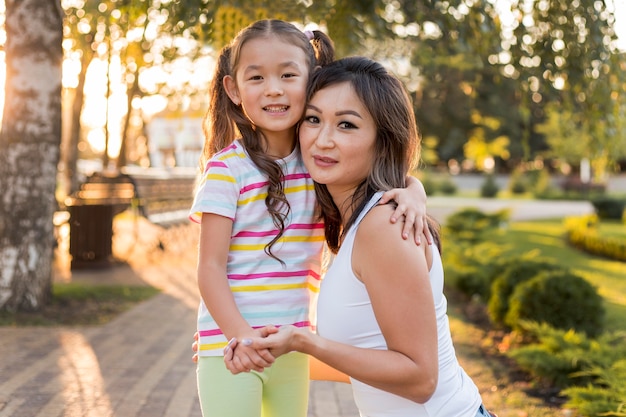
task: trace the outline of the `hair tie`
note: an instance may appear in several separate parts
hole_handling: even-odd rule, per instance
[[[304,31],[305,36],[307,37],[309,41],[313,40],[314,38],[314,33],[312,31],[308,30]]]

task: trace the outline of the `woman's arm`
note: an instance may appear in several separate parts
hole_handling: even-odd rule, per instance
[[[199,245],[199,256],[197,273],[199,290],[203,300],[209,312],[227,339],[259,336],[258,332],[251,328],[240,312],[236,304],[227,279],[227,265],[232,227],[232,220],[228,218],[214,214],[204,213],[202,217]],[[273,362],[273,357],[266,351],[257,352],[252,349],[244,348],[238,350],[233,360],[241,366],[256,370],[261,371]]]
[[[386,204],[393,200],[398,204],[390,219],[393,224],[400,218],[404,218],[404,222],[402,230],[402,237],[407,240],[409,235],[413,231],[416,244],[421,245],[421,235],[425,234],[428,245],[432,243],[432,235],[429,229],[426,214],[426,208],[427,196],[422,183],[415,177],[409,176],[407,179],[407,188],[398,188],[390,190],[384,193],[379,204]]]

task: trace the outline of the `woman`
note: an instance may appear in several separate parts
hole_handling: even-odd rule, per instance
[[[399,237],[398,226],[387,222],[394,206],[377,204],[384,191],[403,186],[407,175],[415,166],[419,155],[419,137],[411,104],[402,84],[379,64],[366,58],[354,57],[337,61],[316,71],[312,76],[307,93],[307,104],[299,132],[300,147],[304,162],[315,184],[328,246],[336,255],[322,282],[318,303],[317,334],[293,326],[267,327],[263,333],[266,337],[254,337],[232,342],[225,350],[226,366],[234,373],[250,370],[245,362],[232,360],[232,352],[242,345],[260,350],[268,349],[275,358],[292,351],[309,354],[350,376],[356,404],[362,416],[377,417],[490,416],[483,406],[477,387],[458,364],[451,338],[446,310],[447,302],[443,292],[443,272],[436,230],[432,230],[437,245],[413,245]]]

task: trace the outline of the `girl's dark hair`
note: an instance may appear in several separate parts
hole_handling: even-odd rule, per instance
[[[332,40],[324,33],[316,30],[310,32],[310,37],[295,26],[285,21],[272,19],[273,20],[260,20],[243,29],[228,46],[224,47],[219,55],[213,79],[210,86],[210,106],[203,120],[203,130],[205,134],[205,143],[200,162],[203,170],[208,161],[214,154],[232,143],[237,137],[241,137],[243,145],[253,162],[268,178],[268,195],[265,201],[266,206],[275,226],[280,232],[266,245],[265,252],[270,256],[279,259],[270,252],[272,247],[283,235],[290,209],[289,204],[283,189],[283,174],[281,166],[264,152],[265,138],[243,111],[241,107],[234,104],[227,95],[222,81],[226,75],[235,76],[238,68],[241,51],[246,42],[253,39],[276,37],[303,50],[308,61],[309,75],[318,66],[322,66],[334,61],[334,46]]]
[[[367,178],[358,186],[351,200],[353,210],[352,215],[342,228],[341,212],[334,202],[326,186],[315,182],[315,189],[325,227],[326,240],[331,251],[336,254],[341,244],[344,230],[348,230],[355,221],[362,209],[376,192],[405,187],[407,175],[417,166],[420,152],[420,138],[411,101],[402,83],[379,63],[364,57],[350,57],[338,60],[315,71],[311,77],[307,91],[307,102],[320,90],[333,85],[346,82],[350,83],[359,98],[374,120],[376,127],[375,158],[373,166]],[[429,227],[438,247],[440,246],[438,228],[435,221],[429,217]]]

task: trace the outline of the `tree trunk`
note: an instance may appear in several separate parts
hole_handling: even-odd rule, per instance
[[[0,138],[0,310],[38,310],[49,296],[51,288],[54,241],[53,215],[58,206],[55,197],[56,179],[61,137],[62,30],[63,14],[59,0],[6,0],[6,57],[7,67],[5,91],[6,95]]]

